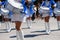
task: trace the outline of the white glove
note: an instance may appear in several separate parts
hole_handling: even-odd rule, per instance
[[[56,5],[55,3],[54,7],[58,6]]]

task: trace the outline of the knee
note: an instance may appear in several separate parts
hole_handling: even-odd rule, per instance
[[[20,27],[16,27],[16,30],[21,30]]]
[[[49,18],[51,17],[48,16],[47,17],[46,16],[44,20],[46,21],[44,22],[49,22]]]
[[[60,21],[60,16],[55,17],[57,18],[57,21]]]
[[[16,30],[21,30],[21,24],[23,23],[19,22],[16,22]]]

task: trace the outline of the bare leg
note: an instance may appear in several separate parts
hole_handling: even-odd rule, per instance
[[[21,31],[21,26],[22,22],[17,21],[15,22],[16,28],[16,30],[17,40],[24,40],[24,36],[22,30]]]
[[[45,25],[46,33],[49,34],[50,32],[49,22],[49,18],[51,17],[47,16],[43,19],[45,20]]]
[[[57,18],[58,29],[60,30],[60,16],[55,17]]]

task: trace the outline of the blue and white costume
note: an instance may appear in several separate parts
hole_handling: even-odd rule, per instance
[[[2,3],[0,0],[0,5],[4,5],[5,2],[3,1]]]
[[[45,0],[44,0],[41,5],[39,12],[40,13],[42,14],[42,17],[54,16],[51,14],[53,14],[53,10],[51,6],[52,6],[52,3],[55,7],[56,5],[54,1],[55,0],[49,0],[51,1]],[[46,33],[49,34],[50,33],[50,29],[49,22],[46,22],[45,20],[45,25]],[[48,18],[47,17],[47,19],[48,19]]]
[[[2,3],[0,0],[0,7],[2,7],[4,4],[4,0]],[[0,16],[1,14],[1,8],[0,9]]]
[[[27,1],[29,2],[28,6],[29,4],[29,8],[28,9],[27,5],[24,4],[24,11],[27,17],[31,17],[34,12],[34,8],[33,10],[34,7],[33,2],[32,0]]]
[[[6,7],[6,1],[3,1],[1,9],[1,14],[4,15],[4,18],[10,18],[8,16],[9,10],[8,10],[3,6],[5,5]]]
[[[55,9],[54,10],[55,16],[58,16],[56,17],[57,19],[58,28],[60,31],[60,1],[58,0],[56,3],[57,5]]]
[[[9,15],[7,14],[9,14],[9,10],[4,7],[7,6],[7,4],[6,6],[7,1],[3,1],[1,9],[1,13],[4,17],[5,20],[6,18],[9,19]],[[9,20],[5,22],[4,22],[6,26],[6,32],[10,32],[11,30],[11,22],[10,24]]]
[[[13,13],[9,15],[11,15],[11,20],[15,22],[18,21],[19,22],[23,22],[24,16],[25,18],[25,13],[23,11],[23,6],[21,2],[22,0],[17,1],[19,0],[7,0],[7,6],[5,8],[11,12],[8,13],[12,12]],[[24,36],[22,30],[18,30],[20,31],[16,30],[16,32],[17,40],[24,40]],[[18,25],[19,25],[19,24],[18,23]]]
[[[33,8],[34,8],[33,2],[36,0],[28,0],[28,5],[26,1],[25,0],[23,4],[24,6],[24,11],[26,15],[26,18],[32,17],[32,15],[34,12]],[[26,20],[27,24],[28,27],[26,28],[31,28],[31,20],[28,19]]]
[[[21,21],[22,22],[24,18],[25,14],[23,12],[23,6],[21,2],[21,0],[20,1],[16,0],[7,0],[7,6],[5,8],[10,11],[9,13],[12,13],[11,19],[13,21]],[[10,15],[11,15],[11,14],[10,14]]]
[[[56,3],[57,5],[55,9],[54,10],[55,16],[60,16],[60,1],[57,1]]]
[[[53,11],[51,7],[53,3],[54,6],[57,4],[53,1],[55,0],[49,0],[51,1],[44,0],[46,1],[43,1],[40,8],[39,13],[42,13],[43,18],[44,17],[49,16],[53,16],[52,13],[53,15]]]

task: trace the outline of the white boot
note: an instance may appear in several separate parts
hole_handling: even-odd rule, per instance
[[[7,30],[5,31],[10,32],[11,31],[11,27],[10,22],[5,22],[6,26],[6,27]]]
[[[60,29],[60,21],[57,21],[58,27],[59,31]]]
[[[30,29],[31,27],[31,20],[26,20],[28,28]]]
[[[23,22],[26,22],[26,17],[27,19],[26,15],[23,19]]]
[[[45,22],[45,27],[47,35],[48,34],[50,33],[50,29],[49,22]]]
[[[24,36],[22,31],[20,30],[21,31],[16,31],[17,39],[18,40],[24,40]]]

